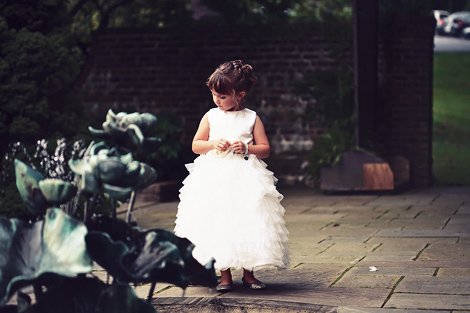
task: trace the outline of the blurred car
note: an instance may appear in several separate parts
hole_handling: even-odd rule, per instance
[[[432,12],[434,17],[436,20],[436,29],[438,29],[440,25],[443,25],[444,19],[448,17],[451,14],[447,11],[443,10],[433,10]]]
[[[442,27],[438,22],[437,33],[443,35],[461,36],[464,28],[470,27],[470,11],[463,11],[457,12],[451,14],[446,18],[442,19]]]
[[[470,27],[466,27],[468,28],[464,28],[462,31],[462,37],[466,39],[469,39],[470,41]]]

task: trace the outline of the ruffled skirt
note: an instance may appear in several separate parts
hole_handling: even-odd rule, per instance
[[[276,180],[272,172],[266,169],[266,164],[252,155],[246,161],[242,155],[232,153],[222,154],[212,151],[208,154],[199,156],[193,163],[186,165],[190,174],[183,182],[183,186],[180,190],[180,202],[178,208],[175,231],[176,235],[188,238],[195,246],[193,256],[202,264],[207,264],[213,257],[216,261],[215,268],[223,271],[228,268],[254,270],[266,267],[288,268],[289,262],[288,231],[283,217],[285,210],[280,203],[283,197],[277,190],[275,186]]]

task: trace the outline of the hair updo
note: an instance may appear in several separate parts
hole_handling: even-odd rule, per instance
[[[236,60],[227,62],[219,66],[209,78],[206,84],[212,90],[219,94],[226,95],[237,94],[243,91],[248,92],[257,80],[257,76],[254,76],[252,67],[248,64],[243,64],[243,60]]]

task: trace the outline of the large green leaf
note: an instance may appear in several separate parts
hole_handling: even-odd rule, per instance
[[[86,278],[65,279],[62,283],[50,288],[40,299],[40,300],[26,312],[31,313],[109,313],[155,313],[156,311],[152,305],[136,296],[133,289],[128,285],[107,285],[96,279]]]
[[[73,160],[69,160],[69,165],[73,172],[82,177],[81,186],[82,190],[91,194],[101,191],[105,192],[112,198],[121,201],[126,201],[130,196],[133,190],[138,190],[146,188],[156,180],[157,176],[156,171],[146,164],[133,160],[131,153],[123,155],[115,148],[109,148],[103,141],[96,144],[92,143],[82,159]]]
[[[26,204],[29,210],[34,214],[43,214],[48,207],[48,203],[41,191],[39,187],[39,182],[44,180],[44,176],[40,173],[24,163],[16,159],[15,160],[15,166],[16,184],[19,192],[22,199]]]
[[[161,138],[149,137],[149,136],[153,131],[157,123],[157,119],[153,114],[147,113],[138,114],[137,112],[128,114],[123,112],[116,114],[111,109],[107,112],[106,120],[102,125],[104,130],[95,129],[90,126],[89,130],[94,137],[111,141],[120,146],[135,152],[151,153],[157,150],[161,144]]]
[[[16,184],[21,197],[26,204],[30,212],[34,214],[41,215],[45,213],[47,208],[52,206],[56,206],[60,204],[65,203],[75,196],[77,188],[69,182],[58,179],[45,179],[43,175],[38,171],[34,169],[17,159],[15,159],[15,166]]]
[[[0,305],[4,304],[7,299],[16,291],[33,283],[46,283],[49,279],[62,276],[70,277],[83,273],[89,273],[92,269],[92,262],[86,250],[85,237],[87,229],[81,222],[74,219],[60,209],[52,208],[47,210],[44,220],[32,224],[18,219],[0,218]]]
[[[186,287],[184,272],[184,266],[179,253],[177,247],[168,242],[156,242],[152,239],[146,240],[143,247],[128,247],[120,241],[113,241],[108,234],[101,232],[90,232],[86,238],[88,248],[94,260],[119,282],[125,284],[131,282],[136,283],[155,282],[157,281],[171,283],[182,287]]]
[[[182,288],[186,288],[190,282],[212,287],[217,286],[217,279],[213,265],[214,261],[204,266],[197,262],[192,256],[193,244],[185,238],[179,238],[171,232],[161,229],[142,231],[136,228],[132,228],[122,223],[113,224],[110,218],[104,216],[94,219],[94,225],[89,225],[90,232],[86,237],[87,247],[93,259],[105,269],[120,283],[164,282],[173,284]]]

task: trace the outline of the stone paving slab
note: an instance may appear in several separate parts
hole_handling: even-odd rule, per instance
[[[463,262],[451,260],[429,261],[407,261],[391,260],[375,261],[371,261],[369,257],[367,257],[358,264],[358,266],[376,266],[377,268],[382,267],[404,267],[412,269],[423,268],[452,268],[461,269],[470,267],[470,262]]]
[[[431,238],[435,237],[442,238],[446,238],[450,237],[457,238],[462,236],[466,237],[470,237],[470,233],[468,231],[464,232],[464,231],[459,232],[449,231],[434,229],[422,229],[418,230],[414,229],[403,229],[398,228],[394,229],[388,229],[380,230],[374,237],[380,237],[403,238]]]
[[[459,197],[438,197],[431,203],[435,206],[446,206],[451,205],[457,207],[457,208],[464,204],[464,199],[463,199]]]
[[[335,226],[331,225],[317,231],[318,234],[322,234],[325,238],[329,237],[332,240],[338,240],[343,238],[354,241],[365,242],[376,234],[379,230],[367,228],[350,226],[352,227],[341,227],[341,223],[339,226]]]
[[[408,252],[402,254],[407,254],[410,252],[416,253],[423,250],[426,246],[431,244],[442,243],[446,245],[456,244],[459,238],[453,237],[446,238],[436,237],[401,237],[397,238],[389,237],[379,237],[381,233],[377,233],[377,235],[370,239],[367,243],[379,245],[379,247],[372,252],[375,254],[400,254],[400,252]]]
[[[384,261],[403,261],[401,262],[409,261],[413,261],[416,259],[416,255],[412,254],[401,254],[399,255],[373,255],[367,256],[367,260],[375,264]]]
[[[470,310],[470,297],[465,295],[450,295],[428,294],[406,294],[394,293],[384,307],[391,308],[421,309],[436,310],[459,310],[457,311],[466,310]]]
[[[175,224],[175,218],[177,210],[178,202],[170,202],[166,203],[161,203],[157,205],[151,205],[148,203],[144,203],[142,208],[139,208],[134,211],[132,215],[133,219],[134,220],[138,221],[138,226],[145,229],[160,228],[168,230],[173,231]],[[121,215],[120,218],[125,218],[124,214]],[[127,204],[122,209],[127,209]]]
[[[470,268],[439,268],[439,269],[436,276],[439,277],[470,277]]]
[[[338,307],[337,313],[451,313],[451,311],[431,310],[416,310],[402,309],[398,309],[392,308],[394,309],[386,308],[368,308],[360,307],[356,308],[348,307]]]
[[[470,214],[460,214],[452,217],[445,226],[445,230],[448,231],[465,231],[468,227],[470,224]]]
[[[335,242],[328,246],[328,249],[321,252],[321,256],[331,256],[350,255],[363,256],[372,251],[377,245],[360,242],[355,242],[347,241],[349,242],[344,242],[338,241],[340,242]]]
[[[368,205],[379,205],[398,206],[429,205],[435,200],[436,196],[432,195],[410,195],[406,196],[398,195],[396,196],[382,196],[376,199],[369,202]]]
[[[459,208],[456,214],[456,215],[461,214],[470,214],[470,203],[466,203],[468,202],[465,203],[461,206]]]
[[[448,259],[451,254],[453,260],[456,260],[464,262],[470,262],[470,243],[466,242],[460,242],[451,244],[443,242],[437,242],[432,244],[426,249],[422,253],[419,258],[419,260],[427,261],[434,260],[441,260]]]
[[[398,276],[429,276],[427,277],[433,276],[436,271],[436,268],[421,268],[399,267],[395,267],[373,266],[364,266],[357,265],[349,271],[347,275],[356,276],[354,275],[367,276],[385,275]],[[375,269],[371,270],[371,267]]]
[[[470,295],[470,277],[427,277],[407,276],[400,282],[394,291],[395,293],[434,294],[465,295]]]
[[[386,275],[374,274],[376,275],[354,275],[348,273],[342,277],[339,281],[334,284],[334,288],[382,288],[391,290],[400,279],[400,276]]]

